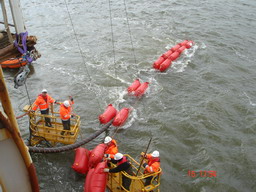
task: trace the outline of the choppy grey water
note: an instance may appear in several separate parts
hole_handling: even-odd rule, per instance
[[[256,139],[256,93],[255,89],[256,79],[255,35],[256,31],[256,0],[239,0],[204,0],[184,1],[170,0],[161,1],[153,0],[141,0],[111,1],[112,21],[115,50],[115,58],[113,53],[111,28],[109,13],[109,1],[69,0],[42,1],[30,0],[22,0],[23,13],[29,34],[38,36],[37,48],[43,56],[33,64],[33,70],[27,81],[27,85],[31,99],[35,98],[42,88],[48,89],[49,94],[56,99],[65,100],[69,94],[75,97],[75,112],[81,116],[82,122],[81,128],[82,136],[86,137],[98,129],[98,115],[102,113],[107,105],[111,103],[118,109],[125,107],[133,107],[134,109],[126,123],[116,136],[121,152],[128,153],[136,158],[145,149],[150,137],[154,138],[149,150],[160,150],[162,168],[161,191],[168,192],[196,191],[207,192],[220,191],[245,192],[256,191]],[[74,158],[74,151],[58,154],[31,154],[37,169],[41,192],[64,191],[83,191],[84,177],[77,176],[71,168]],[[195,46],[184,54],[163,74],[152,69],[152,64],[163,52],[186,38],[195,41]],[[4,71],[16,114],[22,114],[22,107],[29,102],[24,85],[18,89],[13,88],[13,71]],[[150,82],[148,91],[144,97],[137,101],[124,94],[125,90],[136,78]],[[18,121],[24,138],[28,137],[28,120],[24,118]],[[211,171],[217,172],[217,177],[201,177],[199,171]],[[84,147],[91,149],[104,139],[102,135]],[[187,171],[196,171],[197,177],[190,177]],[[130,34],[131,34],[134,50],[132,50]],[[115,130],[111,128],[110,135]],[[130,32],[127,23],[128,17]]]

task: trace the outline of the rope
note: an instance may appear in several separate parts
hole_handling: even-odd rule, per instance
[[[116,67],[116,63],[115,52],[114,35],[113,31],[112,14],[111,4],[110,0],[108,0],[109,4],[109,8],[110,24],[111,28],[112,42],[113,56],[115,68],[115,76],[117,80]],[[132,50],[133,51],[134,63],[137,64],[134,48],[131,32],[128,16],[126,3],[125,0],[123,1],[124,3],[124,7],[126,15],[126,19],[127,23],[128,31],[130,39]],[[121,126],[117,127],[111,137],[112,138],[114,138],[120,127]],[[137,103],[136,101],[135,106]],[[131,112],[130,110],[129,114]],[[131,110],[133,110],[132,108]]]
[[[111,4],[111,0],[108,0],[109,4],[109,12],[110,22],[111,32],[112,40],[111,38],[112,45],[113,57],[114,63],[114,67],[115,79],[117,85],[117,78],[116,67],[117,69],[116,65],[115,50],[114,36],[113,29],[112,14]],[[118,90],[116,86],[117,98],[118,96]]]
[[[127,24],[130,38],[132,50],[133,51],[133,55],[135,64],[137,64],[135,53],[134,48],[132,37],[131,32],[129,21],[128,16],[126,2],[125,0],[123,1],[124,3],[125,10],[126,16]]]
[[[78,40],[76,31],[75,30],[73,22],[71,17],[70,12],[68,8],[66,0],[64,0],[65,4],[69,17],[71,23],[72,29],[74,33],[75,38],[79,49],[79,52],[85,66],[86,72],[90,82],[92,85],[92,79],[88,70],[84,57],[82,53],[81,47]],[[96,100],[97,98],[97,102],[98,104],[100,110],[101,108],[99,101],[99,100],[96,93],[94,92],[93,92],[95,95]]]
[[[30,110],[32,106],[32,105],[30,97],[28,91],[26,83],[26,80],[25,82],[24,85],[25,83],[25,88],[29,102],[30,106]],[[30,125],[30,116],[29,119],[29,144],[31,144],[32,130],[31,132]]]
[[[24,84],[25,84],[25,87],[28,98],[30,106],[32,106],[31,100],[29,95],[26,83],[26,80]]]

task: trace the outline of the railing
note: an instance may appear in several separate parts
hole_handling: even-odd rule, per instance
[[[51,141],[52,145],[55,145],[55,143],[72,144],[77,140],[78,134],[80,130],[80,116],[76,115],[75,114],[73,118],[71,118],[70,126],[70,130],[64,130],[63,128],[62,121],[59,115],[59,112],[55,112],[53,108],[53,106],[50,110],[49,115],[45,115],[41,114],[39,110],[38,110],[34,112],[29,112],[30,122],[30,129],[32,134],[31,145],[34,145],[38,143],[42,140],[44,140]],[[45,125],[46,121],[45,118],[49,118],[50,122],[51,122],[51,126],[47,126]],[[28,111],[29,107],[30,106],[25,106],[23,111]]]
[[[126,154],[124,155],[127,157],[131,164],[132,169],[132,173],[131,175],[124,171],[117,173],[110,173],[109,175],[108,184],[108,188],[113,192],[118,191],[116,190],[117,186],[127,192],[135,192],[139,191],[141,192],[156,191],[160,191],[159,187],[160,183],[160,176],[162,171],[160,167],[159,171],[151,174],[144,174],[145,169],[142,167],[137,176],[136,175],[138,170],[139,164],[138,162],[133,159],[133,158]],[[122,183],[122,177],[123,175],[128,178],[131,182],[129,190],[125,189],[125,188]],[[145,181],[148,177],[152,177],[152,179],[149,185],[145,186]],[[112,168],[117,166],[111,163]]]

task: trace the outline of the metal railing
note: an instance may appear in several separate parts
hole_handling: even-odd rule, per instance
[[[144,173],[146,169],[142,168],[141,169],[136,177],[136,173],[138,172],[139,163],[131,157],[129,155],[125,154],[125,155],[128,159],[131,165],[132,173],[132,175],[131,175],[124,171],[118,172],[120,173],[109,173],[108,186],[109,189],[113,192],[115,192],[116,187],[118,186],[127,192],[132,192],[139,191],[143,192],[152,191],[160,191],[159,187],[160,185],[160,176],[162,171],[161,167],[158,172],[152,173],[150,174]],[[129,179],[130,179],[131,183],[128,191],[123,185],[122,179],[123,175]],[[151,181],[149,185],[145,186],[145,180],[150,177],[152,177]],[[112,168],[117,166],[111,163]]]

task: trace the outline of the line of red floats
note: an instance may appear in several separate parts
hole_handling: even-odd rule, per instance
[[[107,162],[102,162],[106,146],[105,144],[98,144],[94,149],[90,151],[86,148],[80,147],[76,149],[75,159],[72,168],[77,172],[83,174],[87,174],[84,185],[84,192],[104,192],[106,187],[107,178],[108,174],[102,171],[105,168],[107,168]],[[153,67],[158,70],[164,71],[171,65],[172,61],[176,60],[185,49],[189,49],[195,42],[186,40],[178,44],[173,47],[161,56],[154,62]],[[103,113],[99,116],[99,120],[101,124],[105,124],[109,122],[113,119],[112,126],[122,126],[128,118],[130,110],[129,108],[122,108],[119,112],[114,108],[112,104],[109,104]],[[141,83],[139,79],[136,79],[127,89],[128,94],[133,96],[140,97],[145,93],[148,87],[149,82]]]
[[[172,61],[176,60],[185,49],[187,49],[191,48],[194,43],[193,41],[184,40],[184,41],[176,45],[170,49],[162,55],[154,62],[153,67],[154,68],[162,72],[169,68],[171,66],[172,62]]]

